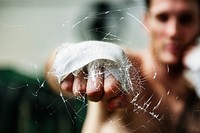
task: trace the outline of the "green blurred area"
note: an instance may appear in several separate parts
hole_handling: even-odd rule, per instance
[[[61,97],[53,93],[49,87],[44,81],[45,81],[43,77],[32,78],[25,75],[20,74],[15,71],[9,70],[0,70],[0,133],[80,133],[83,122],[85,117],[86,109],[86,102],[72,98],[67,99],[65,103]]]

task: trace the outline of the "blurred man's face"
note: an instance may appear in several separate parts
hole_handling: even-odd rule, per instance
[[[200,26],[199,17],[199,7],[195,0],[152,0],[149,11],[146,17],[146,22],[150,32],[151,38],[151,49],[155,57],[164,64],[175,65],[180,62],[185,48],[192,44],[194,42],[192,42],[199,32],[199,24]]]

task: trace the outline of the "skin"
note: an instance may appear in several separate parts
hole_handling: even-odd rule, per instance
[[[84,77],[84,72],[80,72],[77,76],[70,75],[62,82],[59,89],[52,83],[56,82],[55,77],[51,76],[47,76],[49,82],[56,91],[62,91],[66,96],[69,93],[80,96],[87,94],[89,101],[87,116],[83,128],[83,133],[98,133],[109,132],[122,133],[135,132],[144,133],[148,131],[153,133],[160,132],[176,132],[176,126],[179,122],[181,116],[186,106],[185,102],[192,90],[188,89],[188,85],[184,76],[185,67],[182,62],[187,50],[195,45],[197,37],[199,34],[199,6],[193,0],[152,0],[150,8],[145,15],[145,24],[149,30],[149,34],[151,38],[148,49],[140,52],[136,52],[126,48],[124,50],[130,61],[134,63],[137,62],[137,67],[140,68],[140,75],[145,81],[144,86],[145,90],[141,90],[140,94],[137,99],[138,106],[143,106],[144,102],[148,101],[150,97],[152,97],[151,102],[145,113],[144,110],[140,110],[136,113],[134,106],[129,101],[135,97],[131,95],[124,94],[118,89],[120,86],[119,82],[111,75],[104,79],[102,75],[97,75],[95,84],[91,79],[86,80]],[[154,112],[155,114],[159,114],[160,118],[154,119],[148,112],[151,112],[157,104],[161,101],[158,108]],[[47,71],[49,71],[54,56],[52,56],[47,64]],[[165,119],[160,119],[163,114]],[[103,71],[100,67],[97,71]],[[91,129],[91,123],[93,126]]]
[[[194,39],[197,35],[199,31],[199,23],[198,19],[199,19],[197,14],[199,13],[198,6],[195,2],[189,2],[185,1],[192,6],[187,6],[186,4],[182,4],[179,0],[176,0],[170,3],[166,1],[163,1],[153,0],[152,3],[150,10],[147,14],[147,21],[149,22],[146,22],[151,35],[151,46],[152,54],[156,56],[158,55],[158,60],[166,64],[175,65],[179,63],[180,63],[184,49],[186,48],[193,43]],[[153,4],[158,2],[159,6],[155,7],[157,5]],[[192,7],[196,7],[195,10],[190,8]],[[188,14],[184,14],[184,12],[188,12]],[[192,15],[195,14],[196,16]]]

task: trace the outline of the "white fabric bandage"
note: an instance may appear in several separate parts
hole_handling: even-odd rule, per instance
[[[84,41],[86,42],[82,42],[74,44],[66,44],[59,47],[56,56],[53,67],[54,69],[54,73],[57,78],[59,83],[61,83],[68,75],[72,73],[76,73],[80,72],[83,68],[87,68],[89,73],[96,67],[103,67],[104,74],[105,78],[111,74],[120,82],[123,89],[123,90],[127,90],[127,85],[129,86],[128,88],[132,90],[129,73],[129,69],[130,65],[124,52],[120,47],[111,43],[106,42],[94,41]]]
[[[200,70],[200,58],[199,60],[200,56],[200,43],[197,47],[196,45],[196,48],[191,51],[189,55],[187,55],[185,62],[185,63],[189,69],[192,69],[190,70],[195,71]]]
[[[185,62],[186,65],[190,70],[188,74],[189,75],[189,79],[195,87],[196,90],[199,97],[200,99],[200,58],[199,60],[200,56],[200,45],[199,45],[188,54],[190,55],[187,55]]]

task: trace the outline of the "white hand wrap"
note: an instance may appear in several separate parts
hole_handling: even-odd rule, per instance
[[[187,54],[186,61],[185,60],[187,67],[193,71],[198,71],[196,70],[200,69],[200,58],[199,60],[200,56],[200,45],[198,46],[188,55]]]
[[[111,74],[121,83],[122,89],[126,91],[127,89],[132,90],[132,86],[129,74],[129,67],[131,66],[128,61],[124,52],[120,47],[111,43],[106,42],[94,41],[85,41],[87,42],[83,42],[75,44],[69,44],[61,46],[58,50],[57,53],[53,67],[55,76],[57,76],[58,82],[61,83],[69,74],[74,73],[79,73],[85,66],[88,70],[88,74],[93,69],[97,67],[103,67],[103,71],[105,77]]]
[[[185,62],[187,66],[191,71],[189,73],[189,77],[191,82],[192,82],[196,89],[198,95],[200,98],[200,58],[199,60],[200,56],[200,45],[196,47],[186,58]]]

